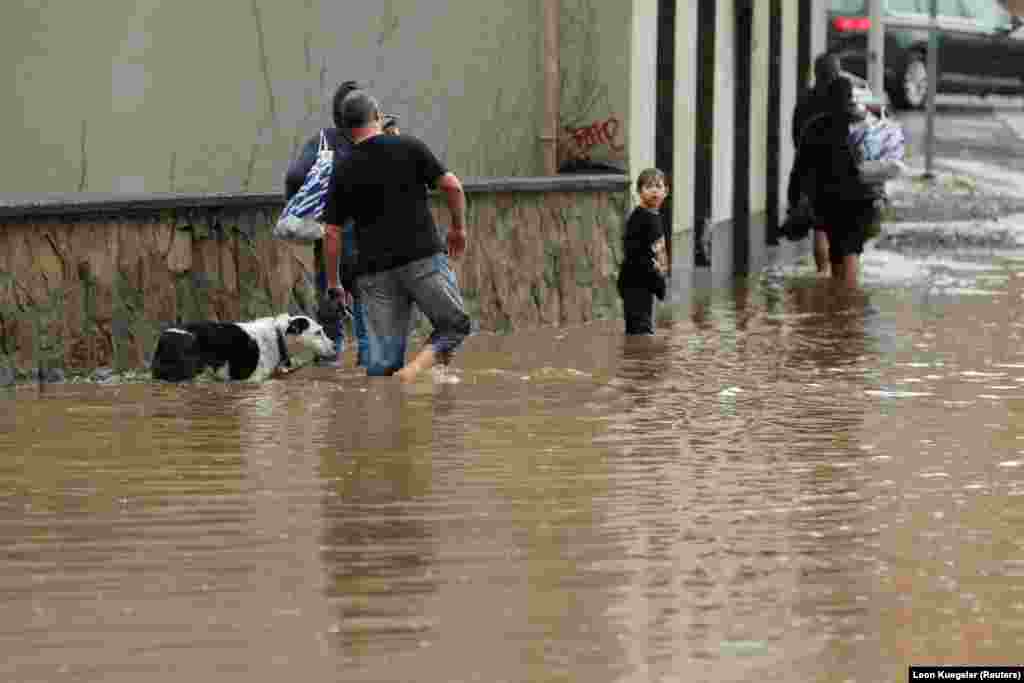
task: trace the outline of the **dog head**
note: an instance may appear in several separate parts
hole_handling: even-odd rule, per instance
[[[295,316],[283,315],[275,319],[275,324],[284,337],[289,346],[295,345],[311,351],[318,357],[332,356],[335,352],[334,343],[326,334],[322,326],[310,317],[302,315]]]

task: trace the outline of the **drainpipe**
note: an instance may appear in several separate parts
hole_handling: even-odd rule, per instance
[[[542,47],[542,61],[544,77],[544,110],[540,138],[542,147],[543,171],[544,175],[555,175],[557,171],[557,141],[559,114],[560,79],[559,44],[560,0],[540,0],[542,7],[543,34]]]

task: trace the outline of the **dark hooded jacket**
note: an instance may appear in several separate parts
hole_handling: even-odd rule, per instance
[[[825,111],[808,117],[801,132],[795,162],[790,175],[787,196],[790,206],[795,206],[804,194],[810,199],[816,214],[820,216],[834,211],[836,205],[845,202],[862,202],[884,197],[884,186],[866,183],[861,180],[858,168],[860,160],[849,141],[850,124],[857,120],[843,103],[852,102],[851,87],[847,79],[839,78],[830,86],[832,106],[827,106]]]

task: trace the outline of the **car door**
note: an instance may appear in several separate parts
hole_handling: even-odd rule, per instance
[[[1004,76],[1012,89],[1012,94],[1024,94],[1024,18],[1009,15],[1010,25],[1008,30],[1000,40],[1005,44],[1002,53],[1005,66],[1003,70]]]
[[[984,77],[988,85],[988,92],[1009,94],[1021,92],[1024,72],[1024,40],[1014,31],[1017,27],[1008,11],[996,0],[963,0],[968,10],[986,35],[982,69],[984,73],[979,75]]]
[[[986,80],[981,76],[986,70],[985,61],[991,54],[988,36],[974,18],[967,13],[970,0],[938,0],[938,23],[941,31],[939,60],[940,82],[939,91],[964,93],[969,92],[980,92],[986,88]]]

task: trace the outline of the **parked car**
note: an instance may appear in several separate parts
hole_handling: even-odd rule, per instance
[[[1019,31],[1023,20],[1010,12],[997,0],[937,0],[937,24],[939,31],[938,77],[936,93],[999,94],[1024,95],[1024,31]],[[925,104],[929,87],[926,61],[931,0],[884,0],[884,14],[887,21],[898,21],[899,25],[887,25],[885,31],[885,87],[893,104],[900,108],[920,108]],[[866,76],[868,31],[871,27],[866,0],[832,0],[828,18],[828,49],[840,56],[843,68],[861,76]]]

